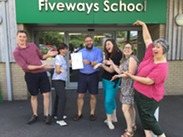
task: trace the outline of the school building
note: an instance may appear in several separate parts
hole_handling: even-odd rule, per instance
[[[147,23],[149,29],[154,40],[161,37],[169,41],[170,49],[167,55],[169,66],[169,72],[167,80],[165,84],[166,95],[183,95],[183,83],[182,79],[183,75],[183,20],[183,0],[99,0],[30,0],[0,0],[0,90],[4,100],[11,100],[26,99],[29,97],[24,79],[24,73],[20,67],[16,63],[13,57],[12,53],[16,46],[16,34],[17,30],[23,29],[27,31],[29,35],[29,41],[32,41],[43,51],[55,46],[56,46],[56,42],[62,41],[69,45],[70,52],[79,48],[82,44],[83,36],[86,34],[91,34],[94,38],[94,42],[96,46],[103,48],[103,44],[106,39],[111,38],[115,39],[120,47],[126,40],[132,42],[136,47],[136,54],[140,61],[143,57],[145,50],[142,35],[141,27],[132,25],[137,20],[141,20]],[[68,80],[66,84],[66,89],[76,89],[77,85],[77,76],[78,70],[69,69],[68,74]],[[54,62],[52,57],[43,63],[50,63]],[[69,60],[69,54],[66,59]],[[102,88],[101,82],[99,87]]]

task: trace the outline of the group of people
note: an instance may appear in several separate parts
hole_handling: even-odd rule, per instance
[[[78,121],[83,118],[82,111],[84,103],[84,97],[88,90],[90,94],[90,112],[89,119],[92,121],[96,120],[95,110],[97,101],[96,97],[98,93],[99,73],[101,67],[103,70],[102,80],[104,96],[104,105],[106,116],[106,120],[104,121],[110,130],[116,129],[113,123],[118,121],[116,114],[116,103],[115,98],[119,85],[121,86],[120,95],[120,99],[122,106],[121,108],[126,121],[126,128],[121,137],[133,137],[137,128],[135,121],[136,115],[136,111],[134,105],[136,103],[141,121],[143,126],[146,137],[152,137],[152,132],[159,137],[166,137],[154,115],[155,111],[158,107],[164,95],[164,85],[168,72],[168,65],[165,54],[168,50],[168,43],[163,39],[158,39],[153,42],[146,24],[141,21],[136,21],[133,25],[138,25],[142,27],[143,38],[146,46],[146,51],[143,60],[140,62],[134,54],[134,46],[130,43],[126,43],[122,50],[119,49],[114,39],[106,39],[104,46],[104,60],[103,58],[103,54],[101,49],[94,46],[94,42],[92,36],[88,35],[84,37],[84,43],[85,47],[78,51],[82,53],[83,63],[84,68],[79,70],[78,86],[77,91],[78,94],[77,99],[77,113],[73,118],[74,121]],[[52,78],[52,82],[55,89],[56,96],[54,102],[53,117],[56,118],[56,123],[62,126],[66,126],[67,124],[64,119],[66,118],[65,114],[66,96],[65,83],[67,80],[67,74],[68,64],[64,58],[67,54],[68,46],[61,42],[57,47],[57,51],[50,50],[47,54],[43,55],[34,43],[27,43],[27,33],[22,30],[17,32],[17,46],[13,53],[15,59],[17,63],[25,72],[25,79],[29,93],[31,94],[31,102],[33,114],[27,124],[31,124],[37,121],[38,117],[37,109],[38,107],[38,103],[37,96],[39,92],[43,95],[43,99],[45,118],[45,124],[51,124],[51,117],[49,113],[49,109],[50,83],[45,70],[53,67],[51,66],[42,64],[41,61],[51,56],[55,56],[54,71]],[[72,61],[70,61],[71,65]]]

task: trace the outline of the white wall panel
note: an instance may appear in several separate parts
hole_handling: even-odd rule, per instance
[[[8,41],[8,46],[7,44],[9,51],[8,50],[9,54],[10,60],[11,61],[15,60],[13,58],[12,52],[16,46],[16,36],[17,28],[16,19],[15,4],[15,0],[8,0],[6,3],[6,13],[5,11],[6,15],[7,22],[6,26],[7,25],[6,31],[7,29],[7,35],[4,34],[4,25],[2,20],[2,23],[0,25],[0,62],[5,62],[5,58],[6,52],[4,51],[5,47],[3,46],[6,46],[4,41],[7,37]],[[1,18],[4,11],[2,11],[2,5],[3,5],[1,1],[0,4],[0,14]]]
[[[177,26],[176,22],[175,21],[177,15],[179,14],[183,14],[183,0],[168,0],[168,11],[167,16],[166,33],[166,37],[170,45],[170,49],[168,55],[168,59],[171,60],[182,60],[183,58],[183,26]]]

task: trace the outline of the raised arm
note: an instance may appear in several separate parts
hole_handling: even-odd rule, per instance
[[[134,24],[134,25],[138,25],[142,26],[143,39],[146,46],[147,49],[148,47],[148,46],[151,42],[152,44],[152,39],[146,24],[144,22],[137,20]]]

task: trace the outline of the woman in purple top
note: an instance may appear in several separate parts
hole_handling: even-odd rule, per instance
[[[142,61],[139,66],[138,71],[136,76],[129,73],[130,72],[125,72],[125,74],[132,78],[134,81],[134,87],[136,91],[135,96],[135,100],[137,104],[138,109],[140,118],[141,119],[145,134],[146,137],[152,137],[152,133],[153,133],[159,137],[166,137],[154,115],[155,111],[159,106],[160,102],[162,99],[164,95],[164,83],[166,79],[168,72],[168,65],[165,53],[167,53],[169,48],[168,43],[163,39],[158,39],[153,42],[147,27],[145,23],[141,21],[137,21],[133,24],[142,26],[143,37],[146,47],[146,52],[144,57]]]

